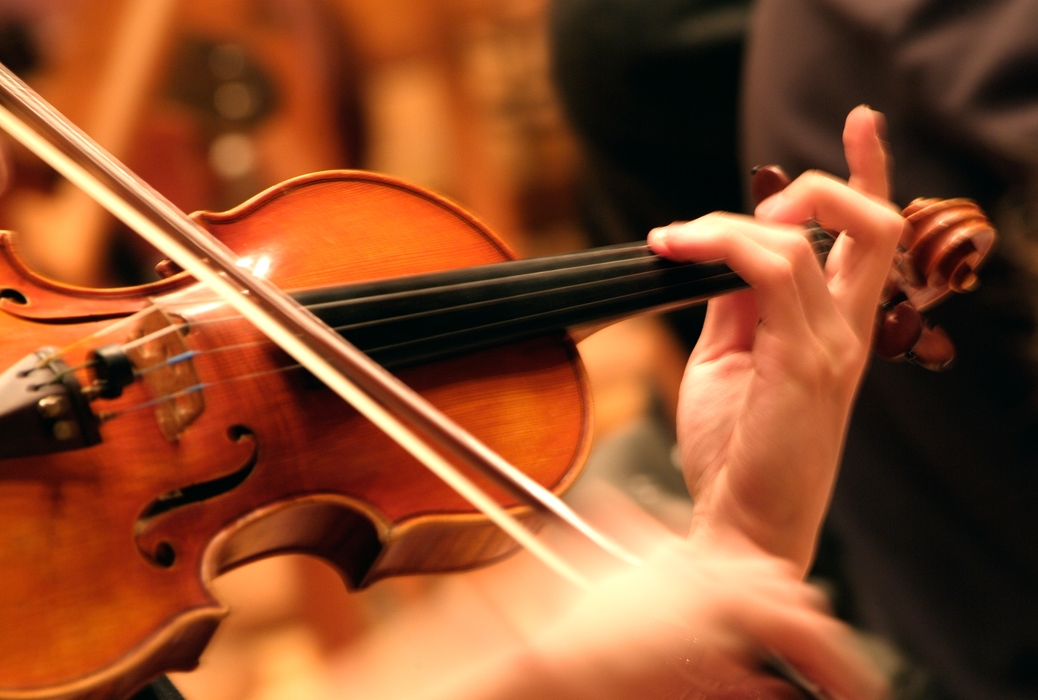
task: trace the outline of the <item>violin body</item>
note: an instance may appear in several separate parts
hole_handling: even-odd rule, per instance
[[[183,273],[146,286],[109,290],[67,287],[33,274],[17,257],[10,234],[1,234],[0,253],[0,367],[11,367],[42,346],[63,348],[143,309],[155,308],[103,338],[74,348],[64,358],[75,366],[100,344],[138,342],[130,355],[147,373],[116,398],[95,400],[102,442],[88,448],[0,460],[0,675],[0,699],[124,697],[160,673],[192,668],[226,610],[207,587],[216,575],[250,561],[282,552],[309,553],[329,560],[353,588],[396,574],[457,570],[488,563],[513,551],[512,541],[416,461],[301,369],[286,369],[288,357]],[[252,266],[285,290],[300,290],[504,261],[510,254],[477,220],[442,198],[382,176],[346,171],[304,176],[278,186],[223,214],[195,214],[195,218]],[[590,446],[590,410],[586,379],[572,340],[558,333],[402,370],[402,380],[536,481],[556,491],[571,483]],[[472,476],[504,505],[514,501],[485,480]],[[163,361],[186,351],[191,359],[166,366]],[[0,441],[18,441],[19,434],[0,434]]]
[[[98,291],[62,285],[35,274],[17,257],[10,234],[0,234],[0,464],[0,700],[124,697],[162,672],[191,669],[227,610],[209,593],[211,579],[237,566],[275,553],[306,553],[327,559],[353,588],[393,575],[459,570],[493,562],[515,549],[506,535],[388,437],[299,367],[259,331],[183,272],[141,287]],[[439,196],[383,176],[335,170],[289,180],[222,214],[194,214],[195,220],[241,256],[237,263],[308,303],[314,313],[398,368],[402,381],[542,486],[560,492],[574,479],[590,445],[588,382],[566,328],[646,309],[700,301],[746,284],[721,263],[669,263],[640,245],[510,263],[507,249],[475,219]],[[909,302],[969,288],[995,233],[974,204],[924,201],[907,212],[911,234],[894,264],[877,337],[885,356],[910,355],[939,367],[947,356]],[[479,486],[529,524],[531,513],[487,479],[468,474]],[[61,400],[77,405],[78,422],[70,421]]]

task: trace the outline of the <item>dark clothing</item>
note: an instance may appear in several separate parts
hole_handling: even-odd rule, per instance
[[[598,231],[615,242],[644,237],[651,227],[721,209],[737,210],[741,207],[736,135],[738,78],[750,0],[555,0],[551,13],[551,22],[554,75],[560,98],[591,158],[592,172],[622,230]]]
[[[559,94],[573,124],[588,147],[593,174],[607,200],[602,202],[621,218],[614,226],[595,232],[614,241],[645,237],[651,227],[721,209],[737,209],[741,206],[736,140],[738,78],[749,0],[555,0],[551,12],[554,75]]]
[[[551,11],[551,33],[554,76],[561,102],[585,147],[587,165],[583,190],[583,219],[594,245],[643,240],[651,228],[680,220],[688,220],[716,210],[738,211],[741,207],[741,180],[736,152],[738,83],[750,0],[554,0]],[[673,327],[689,348],[695,343],[702,323],[702,306],[670,314]]]
[[[179,692],[166,676],[162,676],[151,683],[133,696],[130,700],[185,700]]]
[[[917,196],[971,196],[1000,217],[996,220],[1007,239],[983,272],[980,290],[947,303],[930,315],[948,331],[959,352],[954,368],[935,375],[912,366],[873,362],[854,414],[830,520],[841,539],[860,621],[890,636],[933,673],[951,697],[982,700],[1038,698],[1038,357],[1035,333],[1038,278],[1024,260],[1036,252],[1032,222],[1038,169],[1038,4],[1030,0],[975,2],[948,0],[761,0],[752,24],[744,88],[745,164],[779,162],[793,175],[809,167],[846,175],[840,135],[847,111],[863,102],[887,114],[895,164],[894,197],[901,205]]]

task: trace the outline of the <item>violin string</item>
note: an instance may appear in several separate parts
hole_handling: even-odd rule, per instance
[[[255,341],[181,353],[149,367],[135,371],[135,376],[139,378],[154,371],[193,359],[198,356],[226,352],[265,345],[272,345],[272,341],[266,338]],[[233,314],[173,324],[136,339],[124,343],[121,347],[125,352],[189,327],[243,320],[241,314]],[[158,307],[199,305],[208,303],[205,298],[195,295],[191,301],[169,303],[165,299]],[[90,366],[90,361],[67,369],[53,378],[50,383],[60,381],[66,374]],[[346,333],[358,327],[368,325],[368,321],[354,324],[346,324],[334,327],[337,332]],[[521,322],[544,314],[535,313],[520,316],[505,322]],[[302,368],[297,362],[283,366],[275,371],[286,371]],[[123,325],[134,317],[130,317],[110,326],[110,330]],[[368,351],[378,351],[394,347],[394,344],[373,348]],[[153,311],[155,307],[150,307],[133,316],[139,316]],[[87,337],[95,337],[106,334],[108,330],[101,330]],[[388,320],[404,318],[414,315],[403,314],[388,318]],[[504,299],[509,300],[522,295],[513,295]],[[484,324],[476,328],[491,326],[495,324]],[[239,379],[232,377],[228,380],[235,381]],[[621,275],[621,277],[629,277],[633,275]],[[255,375],[242,375],[248,378]],[[318,305],[314,303],[307,308]]]
[[[460,333],[471,333],[482,330],[523,326],[539,318],[550,320],[565,312],[575,312],[580,309],[594,310],[596,304],[603,304],[637,297],[644,293],[640,291],[624,293],[609,289],[614,292],[608,296],[604,295],[596,302],[565,305],[554,305],[550,312],[539,311],[508,317],[501,321],[486,322],[445,333],[436,333],[379,346],[367,347],[369,353],[392,349],[422,341],[428,341]],[[468,309],[484,309],[498,305],[506,305],[528,297],[530,293],[516,293],[485,301],[453,305],[445,308],[413,313],[400,313],[371,320],[360,321],[332,326],[335,330],[348,338],[351,331],[365,330],[369,331],[383,324],[398,324],[405,321],[417,321],[426,319],[443,312],[463,312]],[[190,325],[198,326],[240,319],[240,315],[232,315],[194,321],[189,324],[175,324],[152,334],[125,344],[122,349],[128,350]],[[636,272],[589,284],[609,287],[625,281],[645,277],[646,273]],[[674,283],[667,288],[676,289],[687,283]],[[307,308],[321,307],[326,304],[310,304]],[[735,276],[728,271],[722,276]],[[265,339],[262,343],[272,343]]]
[[[170,357],[163,362],[140,369],[134,371],[134,378],[142,378],[156,370],[172,366],[192,359],[204,351],[186,351]]]
[[[124,352],[129,351],[170,334],[194,327],[234,321],[245,321],[244,315],[232,314],[227,316],[174,323],[139,338],[123,343],[119,348]],[[273,341],[267,339],[259,342],[273,345]]]
[[[134,340],[122,344],[120,348],[124,353],[163,337],[172,333],[179,332],[190,326],[187,322],[173,324],[167,326]]]
[[[192,359],[196,356],[242,349],[248,347],[269,344],[270,340],[258,340],[250,342],[223,346],[211,349],[186,351],[171,357],[160,363],[143,368],[134,370],[134,376],[139,378],[153,371]],[[67,367],[47,381],[36,386],[40,387],[60,383],[65,377],[78,371],[90,368],[97,364],[97,359],[90,359],[81,363]],[[188,325],[187,323],[165,328],[120,346],[124,352],[161,337]]]
[[[55,359],[63,356],[73,349],[87,343],[92,339],[100,338],[113,333],[120,329],[130,325],[154,311],[154,303],[130,315],[112,322],[94,332],[82,337],[70,344],[43,357],[36,365],[36,369],[41,369]]]
[[[134,377],[139,379],[157,370],[172,366],[202,356],[244,349],[244,348],[270,344],[269,340],[258,340],[249,342],[223,346],[202,350],[189,350],[170,357],[159,363],[142,368],[134,370]],[[66,376],[72,373],[95,365],[97,360],[91,360],[78,365],[69,367],[58,373],[49,380],[37,386],[41,387],[61,382]],[[282,371],[303,368],[299,363],[292,363],[272,371]],[[232,380],[237,380],[242,377],[233,377]]]
[[[562,577],[579,587],[587,587],[587,578],[539,540],[533,532],[521,524],[502,507],[430,447],[412,444],[408,451],[425,453],[418,459],[473,504],[513,538]],[[553,510],[568,523],[603,549],[629,564],[637,565],[640,560],[589,526],[549,491],[517,469],[511,466],[512,478],[524,484],[525,490],[545,492],[542,497],[550,497],[556,501]],[[108,421],[131,411],[142,409],[220,384],[253,379],[301,368],[297,363],[270,370],[228,378],[215,383],[201,384],[181,390],[165,397],[158,397],[129,408],[99,415],[100,420]],[[112,324],[106,329],[91,334],[70,347],[83,343],[90,337],[100,337],[128,324],[154,310],[149,308]],[[206,353],[237,349],[249,345],[268,345],[268,339],[211,349]],[[198,323],[213,323],[239,319],[240,314],[214,319],[204,319]],[[152,335],[157,337],[180,329],[167,327]],[[169,361],[181,362],[190,359],[191,355],[184,353]]]
[[[488,269],[482,273],[486,277],[472,280],[476,283],[488,283],[512,280],[517,281],[533,277],[543,277],[547,274],[571,271],[575,268],[589,268],[594,266],[583,261],[585,257],[595,260],[603,255],[609,255],[608,265],[644,261],[647,256],[638,252],[645,248],[643,244],[634,246],[615,246],[549,257],[507,262],[483,266]],[[183,301],[167,299],[161,303],[164,308],[188,307],[214,303],[225,304],[224,300],[206,289],[201,295],[193,288],[191,298]],[[303,304],[304,308],[311,310],[333,308],[352,299],[347,293],[349,288],[343,289],[344,298],[338,301]],[[529,263],[539,263],[533,272],[519,271],[494,274],[497,268],[525,265]],[[420,291],[438,291],[471,283],[445,279],[435,286]],[[212,323],[243,318],[239,314],[224,317],[194,321],[196,325]],[[500,303],[521,298],[528,293],[521,293],[499,295],[490,301]],[[606,282],[630,279],[642,273],[621,273],[609,279],[599,281]],[[368,321],[334,327],[340,332],[364,326]],[[472,271],[478,268],[463,268],[459,270],[450,270],[445,273],[431,273],[435,275],[453,275]],[[381,321],[397,321],[415,315],[410,313],[384,317]],[[149,341],[153,336],[147,336],[124,346],[124,350]],[[615,259],[620,252],[626,257],[634,255],[636,260]],[[183,328],[185,324],[174,324],[166,332]],[[372,283],[359,283],[356,287],[368,287]],[[413,294],[419,290],[409,289],[406,293]],[[370,299],[381,295],[362,295]],[[459,308],[458,304],[447,308]],[[553,267],[544,267],[551,262]],[[398,282],[408,278],[397,278]],[[389,297],[400,294],[389,293]]]
[[[171,357],[162,362],[143,369],[138,372],[140,376],[159,369],[193,359],[196,357],[221,353],[239,350],[249,347],[254,347],[271,344],[266,340],[257,340],[248,342],[235,344],[200,350],[190,350]],[[303,366],[297,363],[285,365],[280,369],[287,369],[300,368]]]
[[[343,399],[559,575],[579,585],[587,581],[560,556],[538,540],[532,531],[459,471],[430,444],[429,440],[517,488],[523,499],[552,513],[601,544],[606,538],[571,513],[553,494],[524,488],[510,475],[515,469],[478,440],[462,430],[425,400],[379,367],[312,317],[302,314],[270,282],[248,282],[234,266],[233,254],[86,136],[10,72],[0,66],[0,127],[35,153],[206,286],[216,292]],[[246,295],[232,280],[237,280],[256,297]]]
[[[612,266],[644,263],[648,256],[644,244],[608,247],[544,258],[538,258],[487,265],[474,278],[473,273],[481,268],[466,268],[431,274],[439,278],[437,287],[422,289],[426,291],[483,283],[499,283],[503,280],[521,280],[594,267],[607,268]],[[464,304],[426,312],[399,314],[378,319],[377,323],[397,323],[407,318],[418,319],[443,310],[453,311],[466,307],[491,304],[506,304],[529,294],[520,292],[500,295],[484,302]],[[141,338],[130,341],[121,346],[124,352],[191,325],[205,325],[243,318],[239,313],[226,316],[170,325]],[[191,299],[164,299],[161,305],[163,309],[227,303],[209,290],[192,288],[189,292]],[[40,366],[90,339],[114,331],[153,309],[154,304],[102,330],[83,338],[41,361]],[[369,327],[377,322],[362,321],[335,326],[335,330],[344,336],[351,330]],[[640,272],[624,273],[621,266],[618,274],[597,282],[608,284],[640,276]],[[344,301],[335,301],[303,305],[309,309],[334,307]],[[537,314],[514,317],[508,321],[517,324],[531,319]],[[358,283],[357,288],[369,288],[372,283]],[[343,290],[345,300],[351,299],[346,286]],[[395,343],[375,350],[396,347]],[[415,289],[406,288],[405,293],[415,293]],[[397,285],[408,278],[396,278]],[[484,324],[476,328],[486,328],[493,324]],[[390,297],[400,294],[389,292]]]
[[[160,363],[135,371],[135,376],[139,378],[157,370],[190,360],[201,355],[206,355],[272,344],[269,339],[264,338],[260,340],[180,353]],[[189,327],[221,323],[243,319],[242,315],[233,313],[229,315],[172,324],[121,345],[122,351],[128,351]],[[191,301],[173,301],[165,300],[160,304],[154,304],[126,318],[116,322],[79,340],[67,348],[72,348],[85,342],[91,338],[101,337],[128,325],[143,315],[153,312],[156,307],[164,309],[171,306],[183,307],[211,303],[203,296],[195,295]],[[87,362],[68,368],[51,379],[48,383],[60,382],[67,374],[89,367],[92,363]],[[367,325],[367,321],[356,324],[346,324],[334,327],[337,332],[346,333],[357,327]],[[292,363],[273,371],[286,371],[302,368],[298,363]],[[528,314],[510,320],[519,322],[533,318],[541,314]],[[407,318],[408,314],[388,318],[388,320]],[[390,345],[373,348],[376,351],[394,347]],[[504,296],[507,301],[521,295]],[[234,382],[242,377],[228,379]],[[255,375],[241,375],[249,378]],[[159,397],[160,402],[165,397]]]
[[[181,397],[203,390],[213,385],[206,383],[198,383],[198,384],[158,397],[139,403],[127,408],[114,411],[99,412],[98,417],[103,423],[127,414],[131,413],[174,400]]]
[[[270,344],[265,340],[258,340],[249,342],[223,346],[201,350],[189,350],[170,357],[162,362],[134,371],[135,377],[142,377],[152,372],[193,359],[197,357],[239,350],[246,348]],[[270,371],[283,371],[303,368],[299,363],[291,363]],[[242,377],[237,376],[229,379],[236,381]],[[242,375],[249,378],[255,375]]]
[[[227,378],[212,382],[200,382],[191,386],[157,397],[150,399],[120,410],[104,412],[105,420],[110,420],[123,415],[141,410],[207,389],[236,382],[252,380],[261,378],[296,369],[300,369],[302,365],[291,365]]]
[[[583,585],[583,577],[541,544],[530,532],[520,525],[490,498],[483,494],[465,477],[459,474],[436,453],[426,449],[427,453],[421,462],[443,463],[443,468],[432,469],[442,478],[450,483],[454,489],[467,492],[466,499],[482,501],[482,505],[476,505],[483,511],[497,511],[490,518],[527,548],[539,550],[536,554],[540,559],[555,560],[549,565],[564,577],[578,585]],[[623,549],[587,526],[577,516],[567,514],[564,519],[605,549],[624,561],[635,564],[639,561]],[[138,345],[182,329],[186,324],[172,324],[149,335],[148,339],[138,339],[130,342]],[[522,482],[527,490],[540,490],[551,493],[512,466],[513,479]],[[298,365],[287,366],[257,374],[229,378],[223,381],[237,381],[297,369]],[[199,325],[241,319],[241,315],[233,315],[210,319],[202,319],[186,325]],[[254,343],[240,344],[213,349],[212,351],[232,350],[250,345],[269,344],[266,339]],[[163,305],[187,306],[202,304],[197,296],[192,300]],[[194,356],[187,354],[183,354],[171,359],[165,364],[184,361]],[[122,327],[136,319],[126,318],[117,324]],[[564,504],[559,503],[553,509],[568,511]],[[149,313],[153,309],[146,309],[133,316],[137,317]],[[169,397],[158,397],[154,402],[169,401]],[[336,329],[341,332],[351,327],[347,325]],[[97,338],[106,333],[99,332],[91,335]],[[109,419],[124,412],[105,417]]]
[[[62,371],[57,373],[50,379],[40,384],[36,385],[36,389],[60,383],[68,376],[76,372],[93,366],[95,362],[91,360],[77,365],[67,367]]]

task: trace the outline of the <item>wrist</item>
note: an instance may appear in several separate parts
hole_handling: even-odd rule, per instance
[[[806,576],[814,555],[816,528],[805,534],[796,532],[802,529],[794,526],[787,528],[766,527],[746,519],[740,520],[728,514],[722,516],[709,512],[704,508],[695,508],[687,540],[692,549],[710,554],[715,553],[738,556],[763,556],[780,558],[790,563],[800,578]]]

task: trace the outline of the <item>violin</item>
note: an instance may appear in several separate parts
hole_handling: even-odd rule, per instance
[[[492,562],[515,549],[510,537],[334,394],[189,272],[176,272],[154,284],[108,291],[65,286],[37,275],[21,262],[11,235],[0,237],[0,516],[0,620],[0,699],[124,697],[161,672],[191,668],[226,611],[207,590],[213,577],[250,561],[282,552],[306,552],[329,560],[355,588],[387,576],[464,569]],[[642,246],[624,246],[527,261],[510,261],[505,247],[471,215],[436,195],[383,176],[346,171],[307,175],[284,183],[223,214],[196,214],[193,220],[238,254],[236,266],[251,276],[285,290],[348,340],[397,371],[405,382],[542,488],[558,492],[572,482],[589,447],[590,415],[586,380],[568,328],[599,324],[633,312],[699,301],[745,285],[722,264],[676,264],[659,259]],[[888,304],[911,301],[901,282],[944,277],[947,288],[965,288],[994,236],[982,213],[959,201],[926,204],[909,237],[923,246],[902,251],[892,270]],[[536,509],[506,480],[480,473],[471,477],[492,500],[524,522],[534,519]],[[900,333],[903,355],[916,353],[925,329]],[[949,259],[927,268],[934,249],[951,250]],[[815,231],[824,255],[827,234]]]

